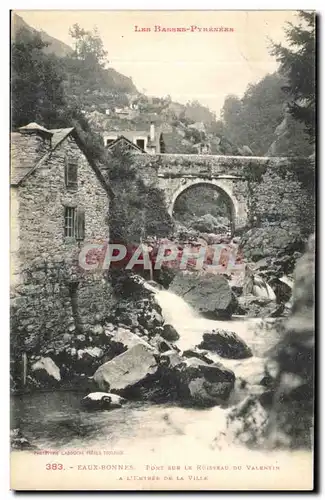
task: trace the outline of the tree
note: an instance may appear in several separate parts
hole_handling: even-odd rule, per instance
[[[221,116],[223,121],[225,125],[230,138],[236,141],[237,137],[236,137],[240,130],[241,124],[240,116],[242,109],[242,104],[240,99],[235,95],[228,95],[225,99],[223,107],[221,111]]]
[[[54,55],[44,53],[43,49],[47,46],[38,35],[33,35],[23,28],[17,34],[12,46],[12,77],[11,81],[12,101],[12,128],[15,129],[34,121],[47,128],[55,128],[74,127],[82,140],[86,153],[96,161],[105,164],[107,160],[106,154],[101,137],[93,131],[81,110],[78,101],[67,96],[64,79],[65,60]]]
[[[308,136],[298,122],[292,118],[291,120],[286,119],[288,104],[288,96],[284,89],[286,81],[283,75],[277,72],[267,75],[257,83],[248,86],[242,99],[231,95],[226,98],[222,113],[222,117],[224,125],[224,136],[239,146],[248,145],[255,155],[261,155],[308,156],[311,152]],[[277,140],[277,147],[270,148]],[[285,127],[280,126],[284,122]],[[281,134],[281,140],[279,140],[279,134]]]
[[[211,112],[209,108],[203,105],[196,100],[191,101],[187,102],[184,115],[185,118],[194,122],[202,122],[206,124],[215,121],[215,116],[213,112]]]
[[[222,112],[222,116],[225,126],[225,133],[231,140],[239,146],[247,145],[251,148],[254,154],[260,155],[264,155],[267,151],[272,141],[272,137],[275,129],[282,119],[282,108],[286,97],[281,88],[284,83],[283,78],[276,73],[267,75],[257,83],[248,86],[242,99],[231,95],[226,98]]]
[[[74,42],[74,49],[75,47],[74,56],[78,59],[84,61],[91,66],[97,65],[104,67],[107,60],[107,51],[105,51],[102,40],[101,39],[97,27],[94,28],[92,32],[85,30],[76,23],[69,29],[69,35],[73,38]]]
[[[148,236],[166,237],[170,234],[173,225],[165,204],[164,197],[161,191],[154,187],[145,185],[142,179],[138,176],[138,172],[132,160],[132,155],[129,151],[122,147],[117,146],[111,154],[108,164],[107,175],[115,195],[110,207],[109,220],[111,240],[130,245],[137,244]]]
[[[316,57],[315,52],[315,13],[300,11],[299,15],[301,22],[296,26],[289,22],[286,31],[286,36],[290,46],[289,48],[279,44],[273,44],[272,49],[272,53],[280,64],[280,72],[287,79],[286,90],[290,96],[289,111],[294,118],[304,123],[312,143],[315,139],[315,61]]]

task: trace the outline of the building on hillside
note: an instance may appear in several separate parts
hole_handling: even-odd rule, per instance
[[[131,120],[135,118],[137,114],[137,112],[136,110],[131,108],[132,107],[127,107],[123,108],[115,108],[114,111],[115,115],[122,119]]]
[[[111,292],[102,274],[86,272],[79,263],[80,252],[86,244],[107,240],[109,235],[107,220],[110,200],[113,194],[98,168],[88,156],[78,135],[73,128],[49,130],[33,122],[11,134],[11,312],[12,328],[28,352],[28,344],[38,343],[41,336],[49,341],[67,333],[82,331],[83,325],[94,326],[104,315]]]
[[[203,154],[201,155],[211,154],[211,144],[207,141],[203,141],[193,145],[193,147],[197,152],[197,154]]]
[[[154,154],[164,153],[165,151],[164,140],[163,135],[160,129],[156,129],[155,124],[151,122],[149,131],[141,131],[137,130],[127,131],[110,131],[105,133],[103,139],[106,147],[111,150],[118,144],[122,143],[126,146],[143,153]]]

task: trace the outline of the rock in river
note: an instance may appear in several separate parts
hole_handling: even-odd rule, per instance
[[[107,336],[109,340],[109,344],[112,349],[116,355],[120,354],[125,351],[139,344],[143,345],[150,350],[151,348],[153,351],[153,347],[147,342],[140,337],[136,334],[132,332],[128,329],[122,327],[118,327],[118,329]]]
[[[172,325],[168,324],[164,324],[162,328],[163,328],[161,335],[165,340],[170,341],[177,341],[180,337],[177,331],[176,330]]]
[[[212,318],[221,318],[225,319],[230,318],[235,309],[237,303],[228,281],[224,276],[216,274],[208,274],[204,275],[189,271],[185,271],[177,274],[170,285],[169,290],[184,298],[189,305],[198,312]]]
[[[203,334],[203,340],[199,346],[197,346],[198,348],[205,349],[212,351],[218,354],[219,356],[230,359],[240,359],[247,358],[252,356],[252,351],[242,339],[235,333],[230,331],[226,331],[221,329],[217,329]]]
[[[209,364],[195,357],[184,358],[174,351],[169,351],[162,354],[160,358],[160,370],[159,368],[160,385],[170,400],[177,401],[187,406],[200,407],[209,407],[222,404],[227,400],[234,386],[235,376],[233,372],[225,367],[220,363],[215,363]]]
[[[127,401],[123,398],[115,394],[103,392],[93,392],[84,397],[81,401],[82,407],[89,410],[95,410],[114,409],[119,408]]]
[[[61,380],[60,370],[58,367],[50,357],[41,357],[37,362],[33,364],[31,368],[34,373],[34,375],[38,380],[46,382],[60,382]]]
[[[284,310],[284,304],[278,304],[274,301],[268,298],[264,297],[257,297],[251,294],[252,295],[245,295],[238,298],[238,305],[235,312],[238,314],[245,315],[252,318],[280,317]]]
[[[98,368],[94,375],[94,380],[100,389],[104,391],[108,390],[120,393],[126,390],[131,389],[138,384],[140,384],[157,372],[158,366],[152,350],[142,343],[138,343],[110,361],[106,362]]]
[[[235,378],[233,372],[222,365],[218,363],[208,364],[196,358],[186,358],[183,362],[175,368],[175,374],[178,379],[179,395],[181,400],[194,406],[207,407],[221,404],[227,400],[234,386]]]

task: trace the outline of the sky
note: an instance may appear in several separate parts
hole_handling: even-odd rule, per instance
[[[219,116],[226,96],[230,94],[243,95],[249,83],[255,83],[268,73],[274,72],[277,68],[277,63],[269,52],[270,41],[285,43],[284,25],[288,22],[297,23],[297,11],[121,11],[101,11],[23,10],[16,12],[30,25],[72,46],[72,41],[69,35],[69,27],[77,23],[86,30],[90,30],[97,26],[105,48],[108,52],[109,66],[126,75],[131,77],[138,90],[149,95],[161,97],[169,94],[173,100],[183,103],[195,99],[207,106]],[[190,29],[185,32],[154,32],[154,26],[169,28],[185,27]],[[221,26],[234,29],[226,32],[216,31],[205,32],[203,28],[220,28]],[[140,31],[141,28],[150,28],[152,31]],[[196,26],[195,30],[191,32],[191,26]]]

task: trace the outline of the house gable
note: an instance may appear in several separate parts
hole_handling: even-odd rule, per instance
[[[117,146],[122,148],[125,149],[132,150],[139,153],[145,153],[145,151],[125,137],[124,136],[120,136],[107,146],[107,149],[113,151]]]
[[[56,129],[47,130],[48,133],[46,137],[50,137],[50,141],[44,141],[44,138],[46,129],[40,127],[36,124],[29,124],[39,128],[32,130],[27,127],[22,127],[21,130],[26,129],[23,133],[11,133],[11,185],[18,186],[23,182],[46,162],[55,152],[60,145],[64,141],[69,137],[73,137],[80,150],[85,156],[90,168],[92,169],[109,196],[113,197],[114,195],[108,183],[105,179],[96,163],[88,156],[84,145],[82,141],[74,128]]]

